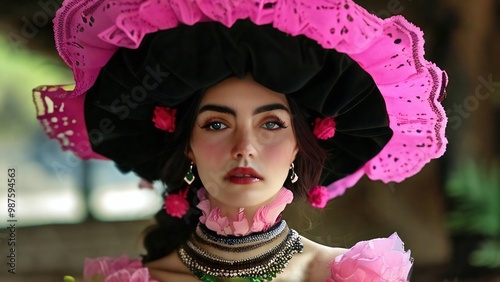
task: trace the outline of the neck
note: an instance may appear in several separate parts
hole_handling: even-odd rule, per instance
[[[205,189],[201,188],[198,192],[200,202],[197,207],[201,210],[203,214],[200,218],[200,222],[206,225],[206,227],[216,232],[221,235],[226,235],[243,236],[255,232],[265,231],[276,223],[281,213],[284,209],[293,199],[293,195],[291,191],[283,187],[274,198],[265,203],[257,206],[241,208],[229,207],[223,205],[208,195]]]

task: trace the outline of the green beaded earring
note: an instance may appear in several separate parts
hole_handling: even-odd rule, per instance
[[[195,179],[195,177],[192,170],[193,166],[193,162],[191,162],[189,170],[186,174],[184,178],[184,181],[189,185],[191,185]]]

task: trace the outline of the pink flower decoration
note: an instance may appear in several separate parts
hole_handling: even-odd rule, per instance
[[[176,217],[181,218],[186,214],[189,209],[189,204],[187,200],[186,200],[189,187],[188,187],[183,191],[182,191],[178,194],[170,194],[165,197],[165,209],[167,213],[168,214],[173,217]]]
[[[412,265],[411,255],[410,251],[405,252],[403,243],[396,233],[387,238],[381,238],[368,241],[359,242],[352,248],[342,255],[338,256],[334,260],[330,262],[330,266],[332,277],[324,281],[341,282],[406,282]]]
[[[332,116],[327,118],[322,119],[320,118],[316,118],[314,125],[313,133],[317,138],[322,140],[326,140],[334,136],[335,132],[335,128],[336,124]]]
[[[140,260],[131,260],[126,256],[122,256],[118,258],[101,257],[94,259],[85,258],[83,275],[84,281],[95,281],[118,282],[158,282],[155,280],[151,279],[147,268],[143,267]]]
[[[154,123],[156,128],[173,133],[175,130],[176,109],[172,109],[168,107],[163,107],[157,106],[154,110],[154,115],[153,119],[152,119]]]
[[[308,196],[310,204],[314,207],[319,208],[324,208],[326,205],[329,199],[328,195],[328,191],[326,187],[324,186],[316,186],[308,192]]]

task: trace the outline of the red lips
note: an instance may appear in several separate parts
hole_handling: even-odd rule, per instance
[[[225,179],[235,184],[249,184],[254,183],[260,181],[263,177],[256,172],[256,171],[251,168],[239,167],[233,169],[226,174]]]

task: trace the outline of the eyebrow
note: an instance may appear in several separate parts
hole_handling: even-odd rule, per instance
[[[213,111],[222,113],[226,113],[232,115],[236,117],[236,113],[235,110],[234,110],[229,107],[220,105],[209,104],[202,106],[198,112],[199,115],[203,112],[208,111]],[[258,107],[253,111],[253,115],[256,115],[265,112],[275,110],[283,110],[290,114],[290,112],[288,108],[282,104],[276,103],[274,104],[270,104]]]

